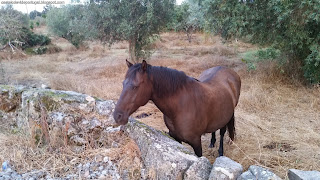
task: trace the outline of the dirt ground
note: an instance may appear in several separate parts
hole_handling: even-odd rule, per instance
[[[271,62],[265,63],[259,63],[256,70],[248,72],[246,64],[241,61],[240,53],[257,49],[256,46],[238,41],[225,43],[218,37],[214,37],[204,34],[194,34],[192,43],[188,43],[185,34],[175,33],[163,33],[159,41],[154,44],[155,51],[147,63],[158,66],[164,66],[184,71],[188,76],[198,77],[204,70],[217,65],[223,65],[234,69],[240,76],[242,80],[242,86],[240,100],[235,112],[236,132],[236,139],[233,144],[228,144],[229,136],[225,137],[224,155],[243,165],[245,169],[254,164],[267,167],[283,178],[287,177],[287,170],[291,168],[306,170],[320,170],[320,87],[306,87],[298,83],[293,83],[287,80],[279,71],[276,64]],[[54,89],[75,91],[95,96],[104,99],[118,99],[122,89],[122,81],[127,68],[124,61],[128,56],[128,46],[126,42],[121,42],[109,47],[96,42],[87,42],[88,47],[77,50],[65,40],[61,38],[53,37],[52,43],[61,48],[61,52],[36,56],[10,55],[6,52],[2,52],[0,64],[0,83],[7,84],[20,84],[38,87],[45,84]],[[132,115],[135,117],[147,113],[147,117],[140,118],[141,121],[157,129],[168,131],[162,119],[162,113],[150,102]],[[202,140],[204,155],[213,163],[218,154],[217,147],[209,149],[210,134],[203,136]]]

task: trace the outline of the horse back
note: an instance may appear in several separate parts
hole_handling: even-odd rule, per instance
[[[231,96],[232,96],[233,106],[235,107],[237,104],[239,99],[241,86],[241,81],[239,75],[233,70],[229,68],[221,66],[217,66],[206,70],[200,75],[199,80],[200,81],[208,86],[213,91],[221,90],[222,91],[228,91]]]

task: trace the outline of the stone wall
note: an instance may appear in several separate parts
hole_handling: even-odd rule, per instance
[[[157,130],[131,118],[128,124],[119,128],[114,128],[112,115],[115,105],[114,101],[98,99],[87,95],[68,91],[59,91],[47,89],[41,89],[29,88],[21,86],[14,86],[0,85],[0,123],[6,123],[12,131],[17,131],[22,132],[34,139],[35,143],[45,145],[49,143],[57,144],[66,142],[52,142],[51,136],[59,136],[77,151],[81,151],[82,146],[91,140],[97,143],[103,143],[104,139],[98,139],[104,136],[108,136],[108,132],[117,131],[124,131],[131,138],[135,141],[139,148],[143,165],[139,174],[142,177],[135,177],[142,179],[250,179],[281,179],[276,175],[268,170],[258,166],[252,166],[245,172],[240,164],[226,157],[221,157],[217,158],[215,163],[211,164],[208,159],[204,157],[198,158],[193,152],[174,140],[164,132]],[[5,179],[4,177],[23,179],[23,175],[18,175],[10,167],[7,162],[3,162],[2,172],[0,172],[0,179]],[[299,179],[305,171],[290,170],[289,179]],[[320,176],[318,171],[315,171],[306,177],[313,177]],[[126,179],[126,177],[121,175],[115,174],[113,179]],[[42,179],[37,176],[34,176],[35,179]],[[116,168],[117,164],[111,167]],[[62,178],[67,179],[72,176]],[[86,137],[89,133],[90,137]],[[309,179],[305,177],[301,179]]]
[[[47,89],[31,89],[21,86],[8,86],[0,85],[0,115],[1,121],[11,122],[10,123],[11,128],[16,129],[25,133],[30,136],[38,136],[43,141],[48,141],[47,137],[44,137],[50,133],[58,133],[64,131],[66,131],[71,144],[81,145],[87,141],[83,138],[88,132],[93,133],[99,133],[104,128],[111,126],[113,122],[112,116],[112,112],[115,106],[115,102],[111,101],[106,101],[94,98],[90,96],[70,91],[59,91]]]

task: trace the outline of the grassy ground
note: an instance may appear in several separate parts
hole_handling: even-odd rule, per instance
[[[282,177],[287,177],[286,173],[289,168],[296,168],[304,170],[320,170],[320,87],[305,87],[298,83],[293,84],[284,77],[277,69],[277,65],[273,62],[264,63],[260,62],[256,65],[256,70],[248,72],[245,63],[241,61],[241,54],[258,49],[252,45],[240,42],[234,42],[223,44],[219,37],[213,37],[203,34],[195,34],[192,43],[188,43],[186,35],[177,33],[164,33],[155,45],[156,51],[148,61],[153,65],[160,65],[185,71],[188,76],[198,77],[202,71],[213,66],[222,65],[232,68],[241,76],[242,86],[239,104],[235,111],[236,125],[236,141],[230,145],[226,136],[225,155],[242,164],[245,169],[254,164],[269,168]],[[89,48],[77,50],[65,40],[60,38],[54,38],[53,43],[62,48],[62,52],[35,56],[20,57],[4,60],[0,63],[4,71],[0,77],[0,83],[6,82],[12,84],[22,84],[38,86],[43,83],[49,85],[54,89],[69,90],[80,92],[106,99],[117,100],[122,90],[122,81],[127,70],[124,59],[128,58],[127,43],[123,42],[115,44],[111,48],[105,47],[97,42],[89,42]],[[151,115],[140,120],[160,130],[167,130],[163,122],[161,113],[151,102],[140,108],[133,116],[143,113],[150,113]],[[213,163],[217,155],[217,147],[211,149],[207,148],[209,144],[210,135],[204,135],[202,139],[204,154]]]

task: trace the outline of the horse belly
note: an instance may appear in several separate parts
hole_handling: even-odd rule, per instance
[[[211,101],[210,106],[208,106],[206,114],[207,114],[207,126],[206,133],[214,132],[215,131],[219,129],[224,127],[230,120],[232,117],[234,113],[234,105],[232,97],[229,95],[227,91],[221,91],[224,92],[214,98],[211,98]]]

